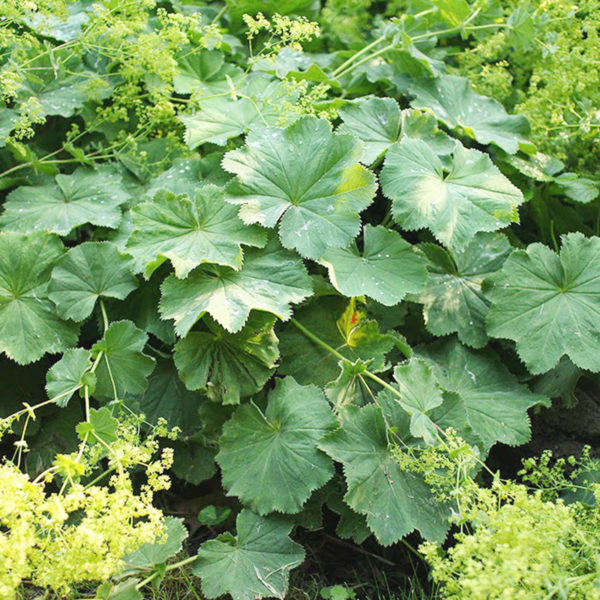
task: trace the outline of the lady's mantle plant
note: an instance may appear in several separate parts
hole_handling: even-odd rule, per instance
[[[503,31],[509,44],[543,43],[540,30],[527,27],[529,12],[523,7],[505,15],[483,2],[388,4],[385,19],[366,2],[356,6],[365,28],[335,1],[321,10],[311,1],[265,3],[231,2],[77,0],[73,2],[4,3],[0,36],[0,179],[3,203],[0,222],[0,368],[10,382],[0,404],[3,415],[21,414],[5,437],[0,504],[5,506],[0,542],[18,561],[1,573],[7,595],[23,578],[61,593],[84,580],[122,576],[98,589],[101,598],[141,598],[140,587],[165,575],[164,562],[177,551],[185,534],[180,522],[166,524],[166,542],[123,556],[164,533],[161,514],[151,506],[153,491],[165,487],[171,453],[152,460],[157,441],[143,442],[146,428],[165,421],[182,431],[172,457],[175,478],[220,487],[241,507],[229,533],[202,542],[197,554],[187,559],[209,599],[229,594],[236,600],[284,595],[290,570],[304,561],[304,550],[292,539],[297,528],[319,528],[324,505],[339,515],[338,535],[361,542],[371,535],[382,545],[393,545],[415,530],[431,544],[445,541],[458,499],[442,497],[427,474],[398,460],[398,445],[412,456],[438,446],[441,432],[452,429],[482,461],[496,443],[519,445],[530,440],[529,410],[571,393],[563,383],[598,371],[600,293],[597,182],[564,172],[564,164],[535,152],[525,116],[508,114],[500,102],[476,93],[465,78],[452,74],[457,49]],[[341,13],[354,24],[347,36],[323,21]],[[73,578],[72,564],[84,560],[91,566]],[[143,466],[149,481],[141,488],[134,466]],[[40,399],[39,373],[46,377],[47,402]],[[123,417],[129,412],[144,413],[147,425]],[[445,582],[451,578],[439,565],[433,568]],[[99,481],[96,466],[111,472]],[[13,491],[28,499],[14,504]]]

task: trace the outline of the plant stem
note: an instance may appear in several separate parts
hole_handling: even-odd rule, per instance
[[[100,299],[100,303],[99,301],[103,321],[104,331],[105,332],[107,331],[109,324],[109,323],[104,303],[102,299]]]
[[[295,319],[292,318],[290,322],[296,326],[304,335],[323,348],[340,360],[347,364],[352,365],[352,361],[345,357],[339,352],[322,340],[316,335]],[[398,390],[375,374],[366,369],[361,373],[391,392],[398,397],[402,397]]]
[[[293,317],[290,322],[296,326],[304,335],[329,352],[338,359],[350,364],[351,364],[351,361],[345,357],[335,349],[319,338],[313,333],[295,319]]]
[[[335,78],[338,79],[344,75],[349,73],[356,68],[369,61],[394,48],[396,44],[392,43],[365,57],[357,63],[352,64],[344,70],[338,73]]]
[[[193,556],[182,560],[176,563],[166,566],[165,572],[168,572],[186,565],[191,563],[197,560],[197,556]],[[149,583],[151,583],[159,574],[158,570],[135,586],[137,590],[139,590]]]
[[[360,50],[353,55],[335,70],[332,74],[333,78],[337,78],[339,73],[342,72],[357,59],[372,49],[385,40],[385,36],[380,37]]]

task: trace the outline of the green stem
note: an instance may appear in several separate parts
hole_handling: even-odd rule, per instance
[[[197,556],[193,556],[182,560],[176,563],[166,566],[165,573],[173,570],[184,566],[193,562],[197,560]],[[153,581],[159,574],[159,572],[155,572],[135,586],[138,591],[145,586]]]
[[[89,391],[89,387],[86,385],[84,388],[84,397],[85,413],[85,417],[87,423],[88,421],[89,424],[90,418],[90,408]],[[86,440],[87,438],[87,433],[86,435]]]
[[[335,77],[337,79],[349,73],[356,68],[367,62],[394,48],[396,44],[392,43],[369,55],[365,57],[361,60],[356,63],[352,64],[344,70],[338,73]]]
[[[347,74],[359,66],[394,48],[397,45],[393,42],[375,52],[367,54],[386,39],[386,36],[381,36],[357,52],[333,71],[332,76],[335,80]],[[497,28],[508,27],[508,24],[488,24],[472,26],[467,26],[479,13],[481,9],[477,9],[463,22],[458,25],[448,29],[425,33],[417,36],[411,37],[411,43],[443,35],[457,33],[461,31],[473,31],[491,28]],[[427,14],[431,9],[418,14],[417,17]],[[364,58],[356,62],[360,57]]]
[[[295,325],[303,334],[337,358],[347,364],[352,365],[352,361],[345,357],[343,355],[321,339],[303,325],[296,320],[292,318],[291,323]],[[391,385],[373,373],[366,369],[362,373],[362,374],[391,392],[398,397],[402,397],[399,391]]]
[[[100,303],[99,301],[103,321],[104,331],[105,332],[107,331],[109,324],[107,314],[104,303],[102,299],[100,299]]]
[[[401,394],[398,390],[388,383],[376,375],[367,370],[363,372],[364,375],[390,391],[399,398],[402,398]]]
[[[465,27],[464,23],[457,26],[443,30],[431,32],[410,38],[412,42],[420,41],[426,39],[460,32],[462,29],[468,32],[493,28],[497,28],[510,27],[506,24],[488,24]]]
[[[228,8],[228,4],[226,2],[211,22],[211,24],[213,24],[218,23],[218,22]]]
[[[421,560],[423,560],[423,557],[419,551],[417,550],[408,542],[403,538],[400,541],[413,553]]]
[[[360,50],[353,55],[335,70],[332,74],[333,78],[337,78],[338,74],[343,71],[356,60],[385,40],[385,35],[380,37]]]
[[[351,364],[351,361],[325,342],[319,338],[309,330],[303,325],[293,318],[292,317],[291,322],[293,324],[307,337],[326,350],[334,356],[340,360],[344,361],[346,363]]]
[[[58,400],[66,396],[70,395],[74,393],[82,387],[80,384],[74,387],[45,401],[33,406],[28,405],[27,403],[22,403],[27,407],[11,415],[11,418],[19,418],[23,414],[27,413],[32,414],[38,409],[50,404],[54,403]]]
[[[166,359],[170,359],[172,358],[171,354],[170,354],[159,349],[147,343],[146,348],[157,355],[158,357]]]
[[[391,210],[391,207],[388,211],[381,224],[382,227],[386,227],[389,225],[393,218]]]
[[[105,471],[104,471],[90,482],[86,484],[84,489],[86,490],[88,489],[97,483],[109,474],[115,471],[117,467],[110,467],[110,468]]]

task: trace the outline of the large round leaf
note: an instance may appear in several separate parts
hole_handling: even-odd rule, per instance
[[[333,135],[328,121],[306,116],[285,129],[277,128],[265,128],[248,135],[245,148],[227,153],[223,161],[224,168],[238,176],[227,188],[227,201],[242,205],[240,216],[246,223],[258,223],[267,227],[274,227],[280,219],[279,233],[284,247],[296,249],[302,256],[318,259],[327,247],[346,247],[360,231],[360,212],[370,204],[375,192],[375,177],[358,163],[361,151],[360,143],[349,135]]]
[[[324,395],[316,386],[300,386],[292,377],[278,381],[274,390],[270,393],[267,407],[264,413],[253,403],[242,405],[225,425],[220,442],[220,450],[216,458],[222,470],[224,487],[229,490],[227,494],[237,496],[245,504],[262,514],[276,511],[288,513],[298,513],[313,491],[326,483],[333,475],[333,463],[317,446],[318,441],[336,426],[336,420]]]
[[[516,153],[521,145],[531,145],[527,138],[530,130],[529,123],[524,115],[509,115],[498,101],[475,93],[466,78],[447,75],[443,75],[437,78],[421,80],[412,84],[408,89],[415,97],[411,102],[412,107],[431,109],[438,119],[451,128],[461,127],[466,134],[472,136],[481,144],[494,143],[507,152],[512,154]]]
[[[488,293],[492,303],[487,322],[490,336],[511,339],[516,342],[517,352],[532,373],[539,374],[548,371],[556,365],[562,356],[566,355],[579,367],[596,372],[600,371],[600,279],[600,237],[585,238],[580,232],[562,236],[562,250],[557,254],[542,244],[531,244],[527,249],[515,251],[504,264],[502,271],[492,278],[493,286]]]
[[[416,293],[423,289],[427,279],[426,262],[423,256],[417,253],[414,248],[397,233],[384,228],[366,225],[364,229],[364,247],[362,255],[355,246],[345,249],[327,249],[319,262],[328,267],[331,283],[343,294],[350,297],[366,295],[387,306],[398,304],[407,293]]]
[[[345,410],[343,426],[323,439],[319,446],[330,456],[343,464],[348,491],[343,500],[354,510],[366,516],[367,524],[382,545],[392,545],[416,528],[427,540],[443,541],[448,527],[446,510],[433,499],[431,491],[423,480],[413,474],[402,471],[393,457],[389,448],[386,425],[380,408],[372,404],[359,409],[350,406]]]
[[[513,445],[525,444],[530,438],[530,422],[527,412],[530,407],[546,402],[547,398],[532,392],[524,385],[519,384],[516,379],[492,351],[475,351],[464,347],[453,338],[419,350],[419,355],[428,360],[441,387],[446,390],[457,394],[463,402],[468,418],[473,430],[483,444],[485,453],[497,442]]]
[[[311,282],[301,261],[280,247],[276,240],[272,240],[265,249],[251,249],[247,251],[243,268],[238,271],[227,267],[215,266],[200,266],[183,281],[171,275],[163,284],[160,311],[163,318],[174,319],[178,335],[185,335],[202,315],[207,312],[228,331],[235,333],[242,328],[252,309],[267,311],[285,320],[291,316],[291,303],[300,301],[309,296],[312,290]]]
[[[200,547],[197,560],[193,563],[192,572],[202,579],[202,592],[207,598],[214,599],[230,594],[233,600],[254,600],[266,597],[284,598],[287,590],[290,570],[302,563],[305,555],[301,546],[291,540],[289,536],[292,526],[291,522],[278,517],[262,517],[244,508],[237,517],[237,537],[228,533],[203,543]]]
[[[254,311],[242,330],[234,334],[228,332],[208,317],[205,321],[208,331],[191,332],[175,346],[174,357],[181,379],[190,390],[202,389],[211,398],[227,404],[237,404],[241,398],[257,392],[261,389],[272,374],[279,356],[278,340],[272,329],[276,318],[266,313]]]
[[[0,225],[7,230],[22,232],[30,232],[41,230],[67,235],[72,229],[85,223],[112,228],[116,227],[121,219],[121,212],[119,208],[130,197],[123,187],[120,176],[110,169],[99,172],[80,167],[70,175],[59,174],[55,177],[55,181],[41,185],[20,187],[10,193],[4,205],[4,212],[0,217]]]
[[[447,160],[442,160],[427,142],[406,137],[401,143],[388,151],[381,175],[381,182],[384,193],[393,200],[393,213],[395,221],[408,231],[427,227],[445,245],[454,249],[463,248],[480,231],[496,231],[518,220],[517,208],[523,201],[522,194],[492,163],[488,155],[473,149],[467,149],[457,142],[452,156]]]
[[[488,340],[485,327],[485,320],[490,304],[482,290],[482,281],[499,270],[513,249],[506,237],[501,234],[481,232],[463,249],[455,251],[451,255],[442,247],[431,244],[425,244],[420,247],[429,259],[429,277],[426,288],[418,295],[412,298],[423,304],[423,316],[427,328],[433,335],[442,336],[456,332],[461,342],[472,347],[479,348],[485,346]]]
[[[73,325],[61,320],[57,314],[55,305],[48,299],[47,290],[51,270],[64,251],[61,241],[55,236],[40,232],[29,235],[6,232],[0,235],[0,351],[4,351],[6,355],[22,365],[40,359],[46,352],[55,353],[60,352],[77,344],[77,328]]]
[[[85,242],[69,250],[59,261],[53,271],[49,288],[49,297],[57,306],[59,313],[65,318],[81,321],[87,318],[91,314],[98,299],[105,298],[125,299],[137,286],[137,281],[131,272],[131,258],[121,255],[113,244],[108,242]]]
[[[452,151],[454,144],[453,140],[437,129],[437,121],[431,113],[408,109],[401,111],[396,101],[391,98],[371,98],[357,100],[343,106],[338,112],[344,123],[337,129],[338,133],[350,133],[362,141],[364,146],[363,153],[361,160],[366,164],[371,164],[404,136],[426,139],[435,147],[436,151],[444,153]]]
[[[194,198],[178,196],[167,192],[158,192],[152,201],[139,204],[131,210],[134,230],[127,244],[127,251],[132,254],[137,270],[143,271],[147,278],[164,260],[170,260],[178,277],[185,277],[194,268],[203,263],[215,263],[237,269],[241,267],[243,254],[241,245],[262,246],[266,243],[266,232],[257,226],[247,226],[238,217],[236,208],[224,202],[222,191],[214,185],[206,185],[197,189]]]

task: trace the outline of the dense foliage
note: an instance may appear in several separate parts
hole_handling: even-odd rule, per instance
[[[600,372],[599,196],[597,3],[536,2],[533,6],[492,0],[339,1],[167,0],[7,0],[0,5],[0,367],[6,382],[0,408],[4,461],[0,466],[0,591],[10,599],[23,581],[65,596],[85,582],[101,583],[96,598],[139,600],[143,585],[163,578],[187,535],[180,519],[166,518],[151,502],[175,480],[229,497],[200,522],[210,525],[196,553],[186,559],[207,597],[240,600],[285,595],[290,572],[306,558],[296,533],[321,527],[323,506],[339,515],[337,535],[360,544],[369,537],[388,547],[415,531],[427,542],[423,549],[448,597],[588,597],[600,571],[593,537],[598,520],[593,483],[573,484],[574,478],[595,468],[590,459],[562,478],[554,496],[538,480],[551,471],[547,459],[519,484],[495,478],[490,490],[474,482],[493,446],[526,444],[531,436],[530,413],[558,398],[574,405],[577,381]],[[535,553],[546,544],[539,531],[553,532],[567,550],[543,556],[549,577],[539,583],[532,560],[514,565],[515,551]],[[493,595],[508,573],[529,595]],[[445,556],[437,551],[458,525],[454,548]]]

